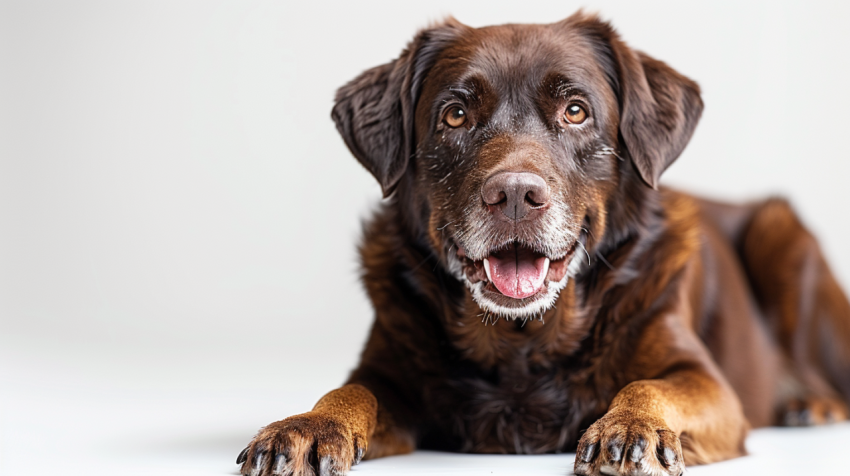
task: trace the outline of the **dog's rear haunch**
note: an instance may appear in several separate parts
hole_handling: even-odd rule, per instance
[[[747,428],[773,424],[810,425],[846,419],[850,385],[850,305],[832,275],[814,238],[782,199],[738,205],[711,202],[658,186],[659,176],[681,154],[698,122],[703,106],[698,85],[657,60],[627,47],[607,23],[581,13],[551,25],[508,25],[474,29],[450,19],[419,32],[398,59],[365,72],[338,91],[332,117],[351,152],[380,183],[386,199],[367,225],[361,247],[364,285],[375,307],[375,320],[360,362],[344,386],[325,395],[312,411],[273,423],[261,430],[238,459],[245,475],[345,474],[358,461],[425,448],[482,453],[534,453],[576,451],[576,474],[681,474],[685,466],[742,456]]]

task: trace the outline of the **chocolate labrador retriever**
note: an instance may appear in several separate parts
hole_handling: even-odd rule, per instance
[[[704,108],[697,84],[661,62],[626,46],[608,23],[581,12],[559,23],[471,28],[451,19],[419,32],[398,59],[365,72],[338,91],[332,117],[351,152],[380,183],[386,200],[366,225],[361,249],[364,282],[375,309],[375,320],[360,362],[344,386],[323,396],[312,410],[271,424],[261,430],[237,459],[245,475],[340,475],[359,461],[425,448],[480,453],[536,453],[576,451],[576,475],[680,475],[686,466],[742,456],[748,428],[774,424],[807,425],[846,419],[850,387],[850,307],[814,239],[783,199],[736,205],[712,202],[659,186],[659,176],[683,152]]]

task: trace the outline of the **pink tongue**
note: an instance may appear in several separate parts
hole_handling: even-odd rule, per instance
[[[501,293],[509,297],[518,299],[532,296],[541,289],[546,275],[545,256],[537,255],[532,251],[515,246],[492,255],[488,258],[490,275],[492,282]]]

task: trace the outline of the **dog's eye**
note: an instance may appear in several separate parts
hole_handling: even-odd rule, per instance
[[[447,110],[444,115],[443,120],[448,126],[452,128],[456,128],[460,127],[465,124],[467,119],[467,115],[463,108],[459,106],[453,106]]]
[[[570,104],[567,108],[564,116],[566,121],[572,124],[580,124],[584,122],[587,118],[587,114],[584,108],[577,104]]]

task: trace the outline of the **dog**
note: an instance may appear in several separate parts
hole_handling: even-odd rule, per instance
[[[375,319],[359,364],[344,385],[322,397],[312,410],[263,427],[236,460],[245,475],[341,475],[360,461],[426,448],[460,452],[528,454],[575,451],[575,475],[681,475],[685,466],[721,461],[745,454],[744,440],[749,428],[775,424],[808,425],[847,419],[850,396],[850,304],[831,273],[817,243],[786,201],[777,197],[739,205],[710,201],[658,185],[660,177],[687,145],[704,109],[698,85],[659,60],[629,48],[607,22],[581,12],[555,24],[470,28],[451,18],[420,31],[396,60],[369,70],[338,90],[331,117],[352,154],[379,181],[385,199],[366,225],[360,251],[364,284],[375,310]]]

